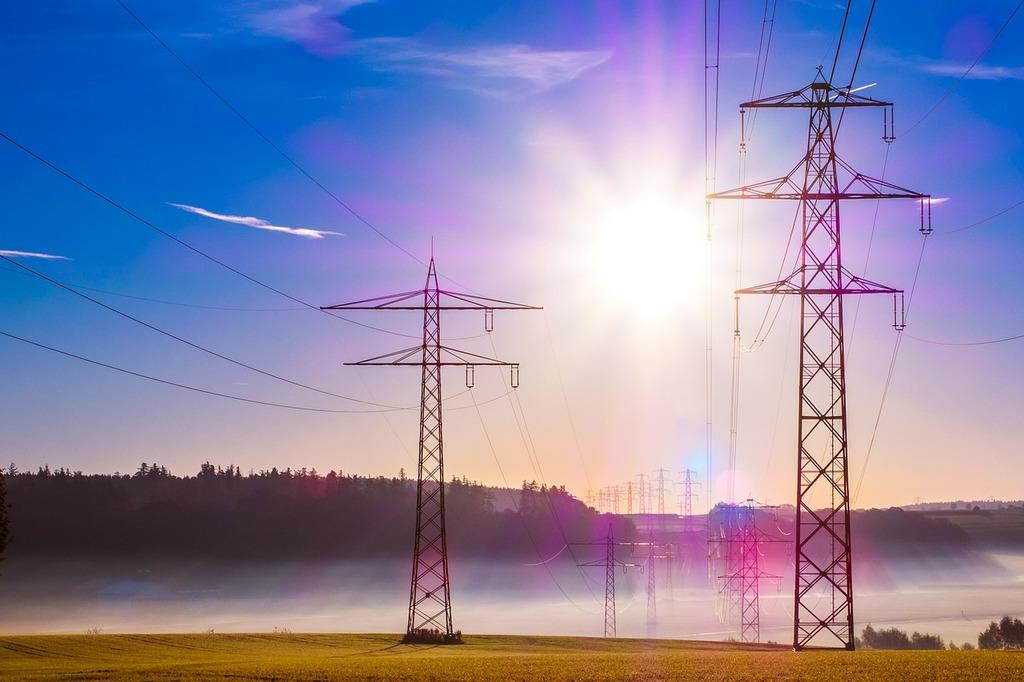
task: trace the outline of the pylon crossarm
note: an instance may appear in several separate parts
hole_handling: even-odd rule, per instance
[[[413,364],[419,366],[423,364],[423,360],[413,363],[407,362],[407,359],[418,353],[422,353],[424,349],[424,345],[418,345],[360,361],[344,363],[346,365],[406,365]]]
[[[414,297],[424,295],[425,290],[416,290],[365,299],[328,306],[321,306],[321,310],[385,310],[389,309],[396,310],[421,310],[424,305],[395,307],[398,303],[402,303]]]
[[[892,106],[892,103],[860,95],[854,94],[851,88],[837,88],[828,83],[819,81],[807,85],[798,90],[742,103],[740,109],[763,108],[835,108],[858,107],[881,107]]]
[[[500,309],[507,310],[542,310],[543,307],[519,303],[498,299],[439,289],[438,293],[442,299],[446,297],[453,299],[461,303],[462,305],[449,306],[441,305],[441,309],[452,310]]]
[[[507,362],[459,349],[439,345],[439,349],[454,359],[442,360],[441,365],[479,365],[502,366],[510,366],[518,363]]]

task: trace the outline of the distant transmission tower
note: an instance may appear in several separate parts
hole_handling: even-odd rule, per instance
[[[645,474],[641,473],[639,476],[639,487],[638,491],[639,497],[639,513],[642,515],[648,513],[649,508],[647,503],[649,494],[648,489],[649,485]]]
[[[614,538],[613,527],[613,520],[609,519],[607,534],[605,539],[593,542],[586,542],[568,543],[574,546],[600,546],[605,548],[605,555],[603,559],[587,562],[577,563],[582,567],[601,567],[605,569],[605,579],[606,585],[604,611],[604,637],[616,638],[615,568],[620,567],[625,570],[631,567],[637,567],[638,564],[622,561],[616,558],[616,545],[630,545],[634,543],[617,543]]]
[[[417,493],[416,528],[406,636],[406,641],[417,641],[424,630],[438,630],[453,642],[455,638],[452,622],[445,515],[441,369],[446,366],[465,367],[467,387],[472,389],[476,365],[510,366],[512,388],[519,384],[519,365],[444,346],[441,337],[441,311],[483,311],[485,332],[493,331],[493,310],[532,310],[538,307],[439,289],[434,260],[431,255],[424,289],[323,307],[329,310],[421,311],[423,315],[422,344],[346,365],[419,366],[422,370]]]
[[[626,483],[627,501],[627,514],[632,515],[633,513],[633,485],[631,481]]]
[[[657,622],[657,598],[656,565],[659,560],[671,560],[674,555],[672,544],[657,543],[652,528],[648,535],[648,542],[632,544],[634,557],[643,562],[643,568],[647,573],[647,581],[646,594],[647,604],[646,619],[648,635],[654,636]]]
[[[657,512],[660,516],[665,514],[665,504],[666,482],[665,475],[668,471],[663,468],[656,469],[657,479]]]
[[[903,292],[853,275],[842,263],[840,235],[840,200],[908,198],[920,201],[922,234],[931,233],[930,197],[860,173],[836,156],[834,141],[844,113],[834,125],[832,111],[868,107],[883,108],[883,140],[892,142],[892,104],[854,94],[851,88],[837,88],[825,80],[820,67],[815,81],[800,90],[741,104],[741,121],[750,108],[794,108],[810,110],[806,154],[784,177],[707,195],[709,199],[770,199],[799,201],[802,229],[797,269],[784,279],[764,285],[738,290],[737,294],[799,295],[801,308],[798,440],[798,483],[796,503],[796,556],[793,648],[800,650],[820,636],[851,651],[854,647],[853,587],[851,577],[851,547],[843,303],[844,296],[881,293],[894,295],[894,325],[898,331],[904,327]]]
[[[726,619],[730,620],[738,617],[742,642],[760,642],[760,583],[765,580],[773,581],[778,587],[781,581],[781,576],[768,573],[760,567],[761,544],[784,541],[769,536],[758,528],[756,514],[758,507],[749,499],[743,504],[720,505],[719,509],[724,513],[718,539],[711,539],[715,546],[713,550],[723,571],[718,575],[720,602],[724,608],[721,614]]]
[[[681,484],[683,487],[683,492],[680,499],[681,505],[681,514],[683,517],[683,533],[693,532],[693,501],[697,494],[693,491],[694,486],[699,486],[700,482],[695,477],[697,472],[690,469],[687,469],[681,472],[682,478]]]

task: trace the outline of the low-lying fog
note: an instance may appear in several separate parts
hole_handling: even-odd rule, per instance
[[[0,564],[0,633],[156,632],[223,632],[272,631],[403,632],[408,596],[409,567],[406,561],[253,563],[137,559],[103,560],[13,557]],[[938,634],[948,640],[973,642],[990,620],[1024,611],[1024,555],[988,555],[992,561],[984,567],[943,567],[943,563],[887,565],[883,581],[873,577],[855,583],[857,632],[868,623]],[[454,625],[467,633],[601,635],[604,585],[603,569],[585,568],[586,580],[566,552],[544,566],[452,561]],[[715,593],[708,582],[705,558],[677,567],[669,590],[667,571],[659,568],[657,637],[718,640],[737,635],[737,624],[719,622],[715,615]],[[636,569],[617,570],[618,636],[646,636],[646,576]],[[762,641],[788,642],[791,637],[792,581],[790,572],[778,591],[771,583],[761,587]]]

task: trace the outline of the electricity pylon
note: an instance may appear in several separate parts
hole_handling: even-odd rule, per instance
[[[693,491],[694,486],[699,486],[700,482],[695,477],[697,472],[689,469],[680,472],[683,478],[680,483],[683,487],[683,492],[680,499],[681,507],[680,511],[683,518],[683,532],[685,533],[693,531],[693,499],[698,495]]]
[[[666,482],[665,475],[668,471],[663,468],[660,468],[654,471],[657,475],[657,512],[660,516],[665,514],[665,500]]]
[[[711,538],[713,551],[723,570],[718,576],[720,604],[723,608],[720,614],[726,621],[738,618],[740,627],[740,639],[744,642],[760,642],[760,583],[766,580],[772,581],[778,586],[781,582],[781,577],[767,572],[760,567],[761,544],[786,541],[766,535],[757,525],[756,510],[766,508],[755,506],[754,500],[748,499],[745,503],[720,505],[719,509],[725,513],[724,523],[720,525],[718,538]]]
[[[654,635],[657,622],[657,602],[656,561],[661,560],[671,560],[674,555],[674,547],[667,543],[656,543],[653,529],[650,529],[648,537],[648,542],[631,544],[634,557],[644,562],[642,570],[647,571],[647,580],[646,595],[647,601],[646,622],[649,637]],[[637,548],[645,550],[637,555]]]
[[[603,559],[587,562],[578,562],[577,565],[581,567],[601,567],[605,569],[605,583],[606,581],[604,612],[604,637],[616,637],[615,569],[620,566],[624,571],[629,568],[638,566],[638,564],[623,561],[616,558],[615,548],[619,545],[631,545],[635,543],[620,543],[615,541],[613,530],[613,519],[609,519],[607,534],[602,541],[568,543],[574,546],[600,546],[605,548],[605,555]]]
[[[921,202],[921,233],[931,233],[930,196],[864,175],[837,157],[834,144],[838,125],[833,125],[833,110],[877,107],[883,110],[883,141],[892,142],[892,104],[851,93],[851,88],[837,88],[825,80],[819,67],[816,80],[800,90],[741,104],[741,114],[756,108],[793,108],[810,110],[806,152],[797,165],[783,177],[708,195],[708,199],[770,199],[799,201],[802,229],[797,269],[785,278],[772,283],[738,290],[737,294],[799,295],[801,310],[796,519],[796,555],[793,644],[797,651],[812,643],[819,635],[850,650],[854,648],[853,586],[851,576],[851,546],[843,302],[845,295],[893,294],[893,325],[899,332],[904,326],[903,291],[856,276],[843,265],[840,235],[840,201],[909,198]]]
[[[631,481],[626,483],[627,503],[627,514],[632,515],[633,513],[633,485]]]
[[[638,490],[639,498],[639,513],[642,515],[647,513],[649,508],[647,503],[649,494],[648,489],[649,485],[646,478],[645,474],[641,473],[639,476],[639,486]]]
[[[493,331],[493,311],[498,310],[534,310],[540,308],[507,301],[439,289],[433,255],[431,255],[424,289],[322,307],[329,310],[423,311],[422,344],[349,364],[363,366],[410,366],[422,368],[415,540],[406,636],[406,641],[416,641],[424,630],[438,630],[450,641],[457,640],[452,624],[445,514],[441,367],[460,366],[465,368],[467,388],[473,388],[475,366],[506,366],[510,368],[512,388],[519,385],[519,365],[452,348],[441,344],[441,311],[483,311],[485,332]]]

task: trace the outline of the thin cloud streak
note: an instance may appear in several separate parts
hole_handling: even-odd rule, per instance
[[[989,65],[979,64],[963,77],[973,80],[1024,80],[1024,67],[1014,67],[998,65]],[[960,78],[967,70],[970,65],[958,63],[927,63],[919,66],[920,70],[928,73]]]
[[[310,53],[323,57],[333,57],[343,53],[351,46],[351,30],[340,21],[340,17],[351,8],[374,0],[305,0],[298,2],[287,0],[258,2],[256,11],[247,17],[248,27],[256,33],[275,37],[294,42]]]
[[[32,258],[48,260],[71,260],[67,257],[53,254],[34,252],[30,252],[15,250],[0,250],[0,255],[11,258]]]
[[[533,92],[543,92],[577,79],[586,72],[606,62],[611,56],[610,52],[599,50],[538,50],[522,44],[501,44],[465,49],[445,49],[428,46],[413,40],[397,38],[378,38],[361,41],[357,47],[371,67],[379,71],[401,73],[415,73],[436,77],[450,87],[472,90],[486,94],[504,94],[524,85]]]
[[[343,233],[332,231],[307,228],[300,228],[276,225],[260,218],[248,216],[239,216],[218,213],[199,207],[183,204],[168,202],[172,206],[184,211],[212,219],[262,230],[273,231],[311,239],[321,239],[327,235],[344,236]]]

